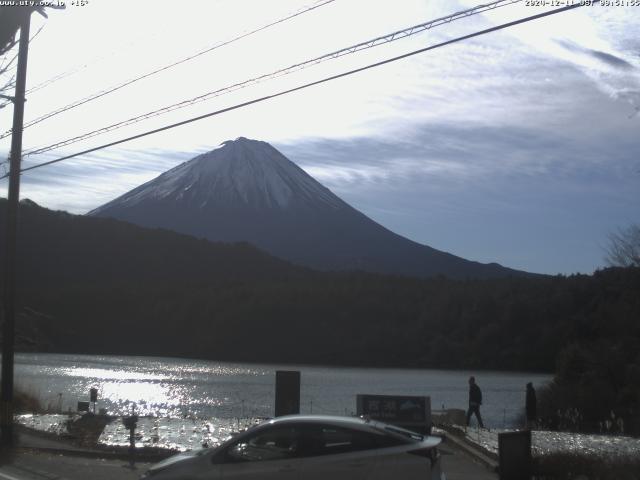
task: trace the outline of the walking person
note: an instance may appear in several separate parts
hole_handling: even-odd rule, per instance
[[[469,426],[471,415],[475,413],[480,428],[484,428],[484,427],[480,412],[480,406],[482,403],[482,393],[480,388],[475,382],[475,377],[471,376],[469,379],[469,408],[467,412],[466,422],[468,427]]]
[[[526,399],[525,403],[526,421],[526,427],[529,429],[536,427],[537,417],[537,402],[536,393],[534,387],[530,381],[526,386]]]

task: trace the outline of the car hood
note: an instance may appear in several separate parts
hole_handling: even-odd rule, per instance
[[[186,452],[180,453],[172,456],[160,462],[153,465],[148,471],[152,473],[163,470],[170,466],[188,461],[200,456],[203,454],[203,450],[192,450]]]

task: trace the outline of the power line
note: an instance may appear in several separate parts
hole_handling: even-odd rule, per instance
[[[29,42],[32,43],[37,36],[41,33],[44,28],[46,24],[46,23],[42,25],[41,25],[36,32],[30,39]]]
[[[325,0],[304,8],[275,21],[264,25],[255,29],[214,45],[182,59],[137,77],[128,80],[122,83],[93,94],[48,113],[26,123],[23,128],[27,128],[62,113],[78,107],[124,88],[141,80],[148,78],[199,57],[205,54],[235,42],[306,13],[326,5],[334,2],[336,0]],[[0,135],[0,140],[11,134],[11,129]]]
[[[42,82],[27,90],[27,94],[33,93],[54,83],[58,81],[74,74],[82,70],[82,69],[86,68],[87,64],[77,66],[70,69],[46,80]]]
[[[487,4],[483,4],[476,7],[432,20],[363,42],[308,60],[265,74],[237,83],[149,112],[79,135],[42,147],[27,151],[25,155],[39,154],[76,143],[145,120],[199,103],[258,83],[287,75],[320,63],[388,43],[417,34],[426,30],[490,10],[522,1],[523,0],[500,0]]]
[[[217,44],[173,64],[167,67],[167,69],[197,57],[222,46],[222,43],[227,44],[235,41],[258,32],[276,24],[282,22],[306,12],[322,6],[326,3],[330,3],[336,0],[330,0],[318,5],[314,4],[311,8],[304,7],[296,11],[285,18],[278,21],[263,26],[250,32],[243,34],[239,37]],[[87,67],[87,63],[75,67],[65,72],[63,72],[27,90],[27,93],[32,93],[48,86],[53,83],[76,73]],[[136,81],[164,70],[163,69],[151,72],[139,78],[130,79]],[[97,57],[98,60],[105,57],[105,55]],[[130,80],[128,80],[124,83],[128,85]],[[98,94],[103,92],[97,92]]]
[[[51,77],[32,87],[27,89],[26,93],[31,94],[72,75],[102,60],[112,56],[118,54],[123,47],[127,48],[135,44],[139,41],[139,37],[127,41],[114,48],[113,50],[99,55],[96,55],[87,60]],[[152,38],[156,37],[158,33],[147,35],[145,36]]]
[[[21,169],[24,172],[61,162],[73,158],[154,134],[238,109],[309,88],[327,82],[352,75],[361,72],[442,47],[507,28],[584,6],[583,4],[578,3],[516,20],[449,40],[400,55],[355,69],[304,84],[269,95],[261,97],[195,117],[142,133],[69,155]],[[4,174],[0,179],[7,178]]]
[[[30,94],[45,88],[57,82],[83,70],[93,64],[101,60],[119,53],[119,50],[115,50],[102,55],[97,55],[82,63],[74,66],[58,74],[51,77],[28,89],[25,93]],[[135,40],[124,44],[125,47],[135,43]]]

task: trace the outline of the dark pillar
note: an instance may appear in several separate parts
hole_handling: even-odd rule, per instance
[[[15,324],[17,233],[17,220],[19,203],[20,172],[26,77],[31,9],[19,7],[21,16],[20,34],[14,108],[7,210],[6,243],[4,273],[3,310],[4,316],[2,330],[3,335],[2,348],[2,356],[0,404],[0,439],[2,444],[9,446],[13,444],[13,395],[14,373],[14,346]]]
[[[276,371],[275,417],[300,413],[300,382],[301,376],[299,371]]]

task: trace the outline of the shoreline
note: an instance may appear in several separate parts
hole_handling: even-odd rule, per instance
[[[24,449],[43,451],[53,453],[94,458],[105,458],[127,460],[131,458],[128,447],[102,445],[98,443],[91,445],[86,445],[69,436],[35,429],[16,423],[15,432],[17,438],[16,447]],[[157,462],[180,452],[179,451],[160,447],[137,447],[134,455],[137,460],[148,462]]]
[[[381,370],[416,370],[462,372],[473,372],[483,374],[525,374],[545,376],[553,376],[554,371],[518,369],[501,369],[489,367],[468,367],[411,365],[404,365],[400,364],[394,365],[351,363],[314,363],[291,361],[254,360],[230,359],[189,357],[169,354],[157,355],[140,355],[133,353],[107,353],[103,352],[98,353],[55,351],[18,350],[15,355],[50,355],[92,357],[108,357],[159,360],[177,360],[199,362],[207,362],[229,364],[245,364],[254,366],[293,367],[335,368]]]
[[[634,472],[640,474],[640,462],[636,452],[640,450],[640,438],[605,435],[578,434],[570,432],[551,432],[534,430],[532,454],[533,468],[536,475],[558,476],[570,472],[574,474],[588,474],[601,471]],[[157,462],[180,452],[180,450],[161,447],[137,446],[132,458],[128,446],[105,445],[98,442],[88,445],[72,435],[38,430],[16,422],[17,447],[21,449],[59,455],[132,462],[151,463]],[[493,472],[497,471],[499,465],[497,451],[485,442],[487,435],[496,438],[501,431],[468,429],[454,425],[436,425],[435,434],[445,438],[444,448],[449,444],[451,448],[458,449]],[[535,439],[549,435],[570,440],[571,448],[557,450],[536,448]],[[604,444],[613,445],[616,441],[629,442],[626,452],[611,450],[603,450],[599,453],[593,451],[593,447],[584,442],[590,439],[600,440]],[[111,417],[110,422],[121,422],[121,417]],[[477,441],[473,438],[475,434],[479,435]]]

